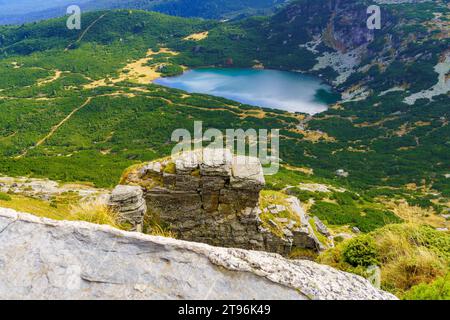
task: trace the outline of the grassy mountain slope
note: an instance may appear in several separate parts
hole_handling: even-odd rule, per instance
[[[356,87],[368,91],[368,97],[361,101],[346,101],[304,123],[308,131],[299,131],[294,116],[290,127],[284,127],[283,136],[290,142],[282,144],[283,159],[293,165],[313,168],[317,175],[333,179],[335,170],[341,168],[351,173],[348,183],[360,187],[387,185],[401,188],[410,182],[427,189],[433,188],[448,195],[449,187],[446,178],[449,149],[448,138],[448,95],[437,96],[430,100],[419,100],[412,106],[403,102],[404,97],[420,89],[425,90],[433,83],[426,78],[441,57],[448,40],[433,32],[428,38],[422,31],[423,18],[403,16],[402,6],[388,6],[391,28],[374,35],[360,26],[350,30],[352,34],[366,33],[340,41],[340,35],[350,28],[344,16],[333,17],[333,41],[323,40],[312,50],[301,46],[315,38],[324,37],[330,28],[330,12],[325,1],[310,2],[298,1],[271,18],[254,18],[238,23],[223,23],[175,18],[152,13],[123,11],[90,13],[84,16],[87,24],[97,21],[80,40],[80,33],[65,29],[63,19],[51,20],[35,25],[2,28],[3,78],[1,85],[3,97],[15,97],[4,101],[10,103],[19,97],[29,99],[35,96],[88,95],[101,89],[87,91],[79,87],[90,81],[116,76],[129,61],[143,56],[148,48],[168,47],[180,53],[170,59],[174,63],[188,66],[225,65],[231,60],[233,66],[251,66],[260,61],[267,67],[295,70],[299,69],[318,74],[332,82],[340,73],[330,67],[314,71],[316,59],[328,54],[338,55],[363,46],[360,62],[353,67],[353,73],[335,87],[345,94]],[[369,65],[389,49],[385,43],[376,50],[375,43],[388,37],[404,38],[403,31],[407,26],[423,46],[420,57],[408,44],[395,42],[398,47],[397,56],[390,59],[375,72]],[[383,88],[374,87],[374,83],[386,81],[388,72],[392,77],[392,83],[402,83],[406,88],[421,85],[409,91],[397,91],[379,96]],[[392,71],[393,65],[407,63],[413,68],[424,68],[426,72],[415,71],[414,82],[405,78],[405,73]],[[200,41],[183,41],[188,34],[209,30],[208,38]],[[36,86],[37,80],[52,76],[56,70],[64,72],[62,77],[43,86]],[[332,138],[312,142],[308,137],[310,131],[325,131]],[[416,16],[429,17],[429,4],[416,6]],[[342,8],[341,15],[359,16],[361,5],[355,9]],[[7,147],[4,154],[10,156],[19,153],[22,146],[16,144],[14,149]],[[4,130],[5,138],[15,132],[10,123]],[[303,22],[310,13],[317,12],[307,24]],[[437,5],[431,9],[439,12],[443,7]],[[404,20],[400,27],[393,23],[400,19]],[[87,139],[95,149],[94,141]]]
[[[0,173],[12,176],[36,176],[71,182],[75,181],[90,182],[97,186],[110,187],[117,183],[123,170],[132,164],[168,155],[173,146],[170,137],[173,130],[180,128],[192,130],[194,120],[204,120],[204,128],[281,128],[281,154],[284,166],[276,176],[267,177],[267,188],[276,190],[295,185],[288,192],[299,197],[310,213],[319,217],[337,233],[349,233],[352,226],[366,233],[350,243],[344,242],[321,258],[331,265],[364,275],[365,263],[378,258],[383,271],[383,286],[394,292],[402,293],[419,283],[425,284],[443,276],[448,267],[448,234],[419,226],[424,223],[436,227],[447,223],[440,214],[450,205],[450,179],[446,178],[450,168],[449,92],[426,95],[442,77],[449,79],[446,64],[449,36],[445,31],[450,11],[441,2],[383,6],[384,28],[374,32],[365,27],[366,1],[296,1],[272,17],[259,17],[236,22],[222,22],[180,18],[133,10],[102,11],[84,14],[83,31],[67,31],[64,19],[54,19],[35,24],[0,27]],[[148,77],[156,72],[161,63],[169,65],[175,70],[181,65],[188,67],[210,66],[245,67],[262,66],[286,70],[299,70],[320,76],[342,94],[342,101],[332,105],[328,111],[313,117],[240,104],[229,100],[198,94],[192,94],[151,84]],[[324,191],[307,191],[311,183],[333,186]],[[337,168],[349,172],[348,178],[335,176]],[[420,92],[424,98],[412,102],[409,98]],[[364,247],[372,247],[365,261]],[[389,226],[403,221],[412,223]],[[391,258],[394,251],[401,259]],[[299,182],[307,185],[307,189],[298,186]]]

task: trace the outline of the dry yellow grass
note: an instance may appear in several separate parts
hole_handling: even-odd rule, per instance
[[[115,78],[106,78],[94,81],[84,86],[85,89],[92,89],[97,87],[106,86],[111,86],[119,82],[125,81],[129,81],[140,84],[148,84],[157,79],[161,77],[161,73],[157,72],[157,65],[151,66],[147,65],[154,55],[160,54],[162,53],[166,54],[177,55],[178,53],[171,50],[167,48],[160,48],[159,51],[148,50],[145,57],[141,59],[131,62],[122,69],[119,76]]]
[[[375,239],[377,250],[380,254],[382,277],[382,281],[385,286],[396,289],[401,291],[405,291],[418,284],[431,282],[438,277],[445,274],[447,267],[444,260],[438,257],[436,253],[428,249],[423,245],[427,239],[423,239],[419,231],[419,225],[411,223],[403,226],[403,229],[392,229],[375,235]]]
[[[52,206],[50,202],[27,197],[19,195],[10,195],[11,199],[12,200],[8,201],[0,200],[0,207],[12,209],[18,211],[35,215],[40,217],[51,218],[49,219],[60,220],[67,219],[70,211],[69,205],[59,205],[56,207]]]
[[[242,119],[244,119],[248,117],[252,117],[260,119],[264,119],[266,117],[267,113],[265,111],[258,109],[254,109],[256,110],[249,110],[244,113],[239,117]],[[230,107],[233,107],[231,106],[227,105]]]
[[[413,206],[409,205],[405,200],[400,202],[389,202],[385,203],[388,209],[392,211],[398,216],[407,222],[417,224],[426,224],[438,228],[448,227],[449,223],[446,219],[441,216],[437,215],[433,209],[429,208],[422,208],[417,206]]]
[[[399,137],[402,137],[410,132],[413,128],[411,126],[407,126],[410,124],[406,123],[404,124],[402,124],[397,131],[396,131],[393,133]]]
[[[415,121],[415,126],[419,127],[426,126],[430,126],[431,124],[431,122],[417,121],[416,123]]]
[[[413,286],[423,283],[430,283],[447,273],[449,269],[448,258],[444,257],[448,249],[448,241],[444,241],[445,236],[431,228],[428,229],[422,225],[413,223],[407,223],[396,225],[389,225],[377,230],[369,235],[374,241],[377,258],[381,271],[381,281],[383,289],[390,291],[400,297]],[[354,272],[360,274],[364,274],[365,267],[353,267],[346,262],[343,253],[348,243],[354,240],[347,240],[336,247],[326,251],[318,257],[318,261],[348,272]]]
[[[203,40],[207,38],[209,34],[209,31],[204,31],[206,32],[195,33],[188,36],[183,39],[184,40],[188,40],[199,41]]]
[[[295,167],[290,165],[284,164],[282,164],[282,168],[283,167],[287,169],[292,171],[301,172],[308,175],[313,175],[314,173],[313,169],[304,167]]]
[[[176,239],[176,234],[171,231],[163,228],[158,224],[152,225],[150,235],[163,237]]]
[[[81,221],[85,221],[91,223],[103,225],[109,225],[116,228],[121,228],[120,224],[118,221],[118,214],[108,208],[106,204],[97,200],[81,203],[80,203],[71,207],[69,216],[70,220]]]
[[[329,142],[334,142],[337,140],[333,137],[328,135],[327,133],[313,130],[304,130],[292,129],[288,131],[290,131],[298,133],[303,135],[304,136],[303,140],[309,141],[315,143],[316,143],[322,140]]]

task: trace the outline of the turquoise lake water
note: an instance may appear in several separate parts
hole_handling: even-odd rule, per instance
[[[184,90],[191,93],[202,93],[227,98],[241,103],[270,108],[280,109],[291,112],[299,112],[313,114],[327,110],[327,103],[333,95],[330,87],[317,78],[297,73],[272,70],[238,69],[225,69],[209,68],[190,70],[179,76],[168,78],[160,78],[154,83],[165,86]]]

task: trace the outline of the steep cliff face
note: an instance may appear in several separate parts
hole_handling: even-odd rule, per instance
[[[343,52],[354,49],[362,45],[370,43],[374,38],[374,31],[367,28],[366,22],[368,17],[367,13],[368,1],[319,0],[321,1],[297,1],[293,3],[273,18],[272,25],[281,28],[277,31],[282,31],[283,28],[294,32],[294,28],[298,30],[297,34],[306,33],[311,40],[318,37],[322,37],[326,45],[335,50]],[[385,17],[388,22],[391,18]]]
[[[120,231],[109,227],[79,222],[54,221],[40,218],[6,209],[0,209],[0,296],[4,299],[250,299],[376,299],[391,300],[396,298],[392,295],[372,287],[368,281],[358,276],[346,273],[308,261],[290,261],[273,254],[250,251],[212,247],[207,245]]]

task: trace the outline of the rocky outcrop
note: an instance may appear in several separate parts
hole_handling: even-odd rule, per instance
[[[100,199],[102,201],[108,197],[108,190],[95,188],[80,184],[65,184],[46,179],[40,179],[25,177],[8,177],[2,176],[0,179],[0,192],[21,195],[46,201],[50,201],[55,198],[69,193],[78,195],[83,201],[88,201],[94,199]]]
[[[211,149],[207,148],[200,151],[182,153],[174,159],[169,158],[149,163],[131,171],[126,178],[126,183],[143,187],[150,219],[160,224],[166,226],[182,240],[201,242],[212,245],[274,252],[287,255],[296,247],[320,250],[323,246],[315,235],[298,201],[292,200],[287,205],[295,218],[288,228],[286,224],[267,226],[261,219],[263,213],[259,203],[261,190],[265,183],[261,163],[257,158],[234,156],[226,149]],[[272,213],[275,217],[278,213]]]
[[[131,186],[119,185],[113,190],[109,199],[108,205],[113,211],[117,212],[120,220],[119,223],[123,223],[131,225],[131,230],[134,231],[142,232],[144,216],[147,211],[146,203],[143,194],[142,188],[135,186]]]
[[[208,245],[121,231],[109,227],[80,222],[54,221],[16,212],[8,209],[0,209],[0,298],[5,299],[240,299],[396,299],[392,295],[375,288],[363,278],[308,261],[289,261],[276,254],[212,247]]]

